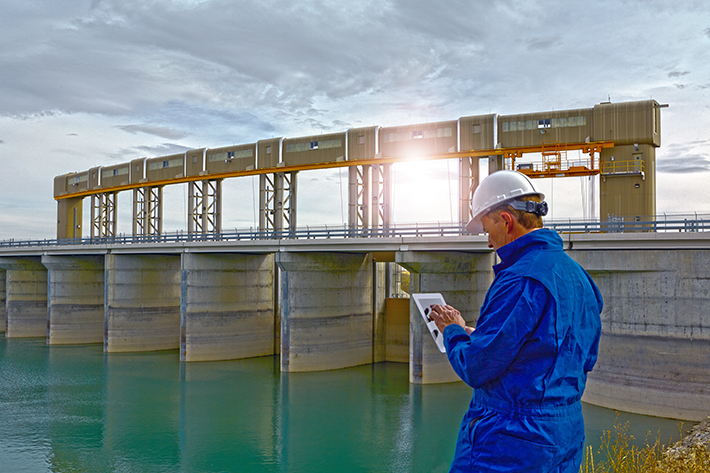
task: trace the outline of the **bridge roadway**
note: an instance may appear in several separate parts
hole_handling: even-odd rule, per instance
[[[412,383],[439,383],[457,380],[444,355],[437,351],[411,301],[389,298],[389,267],[394,262],[410,270],[410,292],[440,292],[473,325],[486,290],[491,282],[495,253],[487,248],[484,236],[407,237],[187,242],[148,242],[131,244],[47,245],[0,247],[0,327],[5,327],[7,337],[46,337],[48,345],[103,343],[106,353],[178,349],[183,362],[232,359],[279,354],[283,371],[315,371],[383,361],[408,362]],[[562,234],[567,252],[590,272],[602,291],[605,301],[602,339],[598,364],[590,375],[585,401],[606,407],[645,414],[689,420],[703,420],[710,412],[710,323],[710,232],[670,232],[666,233],[616,233]]]

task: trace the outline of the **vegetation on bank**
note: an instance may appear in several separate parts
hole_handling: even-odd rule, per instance
[[[640,448],[635,446],[630,442],[635,439],[629,432],[629,425],[615,423],[614,432],[606,431],[602,436],[602,443],[598,452],[594,453],[590,447],[586,450],[580,473],[677,473],[710,473],[710,418],[694,427],[691,433],[670,447],[662,447],[660,440],[660,434],[652,444],[647,441],[645,446]]]

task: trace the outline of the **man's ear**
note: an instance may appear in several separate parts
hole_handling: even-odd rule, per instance
[[[506,228],[506,233],[510,233],[509,234],[513,232],[515,219],[512,214],[506,211],[500,213],[500,215],[502,219],[506,222],[507,230]]]

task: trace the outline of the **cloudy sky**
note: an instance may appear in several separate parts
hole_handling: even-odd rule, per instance
[[[163,156],[189,149],[247,143],[279,136],[294,137],[373,125],[390,126],[455,119],[462,116],[492,113],[508,114],[590,107],[609,99],[614,102],[653,99],[670,107],[662,110],[662,146],[657,153],[657,212],[710,212],[710,3],[703,1],[616,0],[612,1],[380,0],[339,1],[333,0],[3,0],[0,9],[0,155],[2,170],[0,193],[0,238],[54,238],[56,210],[52,187],[54,176],[143,157]],[[449,221],[456,217],[455,186],[456,164],[443,161],[396,168],[395,221]],[[345,171],[329,170],[299,175],[299,224],[340,224],[347,218],[347,204],[341,196],[348,183]],[[248,227],[255,222],[254,178],[239,178],[225,184],[225,227]],[[539,183],[552,200],[556,218],[582,216],[586,183],[576,178]],[[185,186],[166,188],[166,230],[185,228]],[[130,194],[119,197],[119,231],[130,232]]]

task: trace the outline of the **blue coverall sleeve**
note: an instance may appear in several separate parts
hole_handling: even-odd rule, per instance
[[[542,284],[534,280],[517,278],[507,282],[499,280],[494,293],[490,294],[483,306],[475,331],[469,336],[459,325],[449,325],[444,332],[447,355],[454,370],[470,387],[477,388],[501,376],[511,364],[525,342],[538,324],[542,312],[540,308],[546,304],[549,299],[549,294]]]

